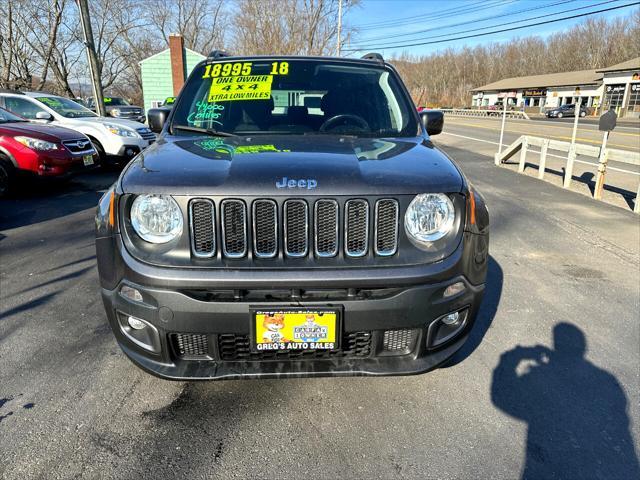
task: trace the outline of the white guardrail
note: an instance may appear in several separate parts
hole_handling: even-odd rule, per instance
[[[640,166],[640,153],[631,151],[606,148],[602,149],[597,146],[578,144],[573,144],[569,142],[553,140],[539,137],[523,135],[500,153],[495,153],[495,164],[498,166],[513,156],[519,151],[520,153],[518,172],[523,173],[525,169],[527,154],[529,147],[540,147],[540,162],[538,176],[539,180],[544,178],[548,150],[567,152],[567,164],[563,184],[563,188],[569,188],[571,184],[574,163],[577,155],[592,157],[598,159],[598,169],[594,194],[595,199],[601,200],[603,192],[608,160],[636,166]],[[636,195],[634,213],[640,213],[640,184]]]
[[[439,110],[449,115],[467,117],[502,117],[503,113],[504,113],[502,109],[494,110],[466,109],[458,109],[454,108],[450,109],[446,108],[440,108]],[[525,112],[513,110],[507,110],[506,113],[507,118],[516,118],[529,120],[530,118]]]

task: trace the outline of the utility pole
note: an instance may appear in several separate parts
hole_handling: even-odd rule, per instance
[[[92,81],[93,91],[97,114],[101,116],[106,116],[106,113],[103,101],[104,97],[99,73],[98,60],[95,49],[88,5],[87,0],[76,0],[79,8],[84,37],[84,43],[86,47]]]
[[[342,17],[342,0],[339,0],[338,5],[338,16],[337,37],[337,56],[339,57],[341,54],[341,39]]]

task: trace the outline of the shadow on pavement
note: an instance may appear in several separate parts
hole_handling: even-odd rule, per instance
[[[526,456],[521,479],[570,478],[598,478],[607,479],[640,478],[640,471],[631,433],[625,393],[613,375],[589,362],[584,356],[587,350],[586,339],[583,332],[572,324],[563,322],[556,325],[553,331],[554,349],[543,346],[525,347],[519,346],[502,354],[500,361],[493,373],[491,396],[494,405],[509,415],[526,422],[528,426]]]
[[[66,183],[55,182],[50,184],[32,183],[21,183],[18,192],[9,198],[0,200],[0,230],[8,230],[65,216],[96,206],[101,195],[100,191],[108,188],[117,180],[118,173],[98,171],[94,173],[81,175]]]
[[[461,362],[471,355],[480,344],[495,317],[500,300],[503,286],[503,272],[501,267],[492,256],[489,255],[488,270],[484,297],[474,324],[467,340],[461,349],[449,360],[441,368],[448,368]]]

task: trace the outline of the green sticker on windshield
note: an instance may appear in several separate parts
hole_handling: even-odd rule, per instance
[[[41,102],[49,106],[54,107],[62,107],[62,103],[57,99],[55,98],[45,97],[42,97],[38,98]]]

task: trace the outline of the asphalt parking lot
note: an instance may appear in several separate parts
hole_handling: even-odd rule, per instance
[[[493,165],[492,157],[474,144],[442,135],[436,142],[455,159],[486,198],[492,216],[491,258],[486,297],[470,339],[448,367],[414,377],[304,379],[191,383],[162,381],[137,370],[120,352],[109,329],[99,295],[93,238],[93,210],[99,196],[117,177],[113,172],[84,175],[71,183],[0,201],[0,478],[420,478],[425,479],[538,478],[628,479],[640,476],[640,379],[640,223],[637,214]]]

